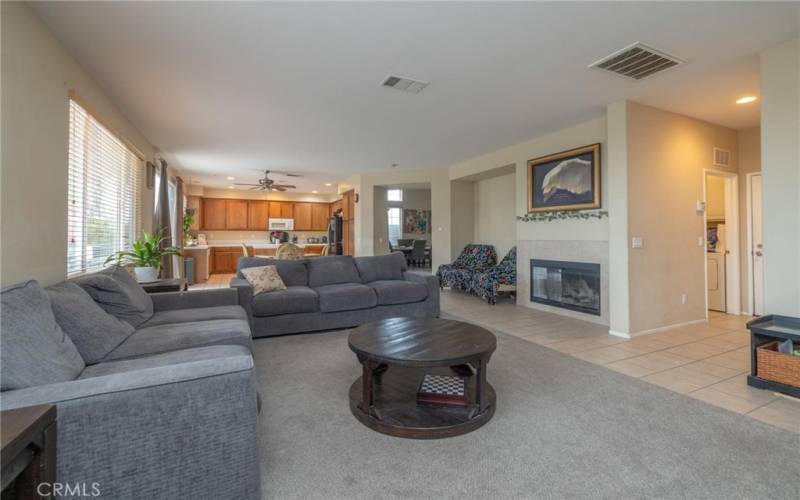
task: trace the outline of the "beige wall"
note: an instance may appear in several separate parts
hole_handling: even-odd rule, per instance
[[[474,234],[473,243],[494,245],[499,261],[513,246],[517,245],[515,212],[516,204],[515,196],[516,190],[516,178],[514,173],[481,180],[474,182],[475,195]]]
[[[696,213],[696,201],[704,199],[702,192],[704,169],[712,167],[712,153],[714,146],[737,152],[737,133],[733,130],[629,101],[627,105],[628,237],[643,237],[643,247],[629,251],[630,331],[635,333],[706,318],[705,295],[705,231],[702,214]],[[736,158],[733,154],[732,165],[726,171],[737,172]],[[687,304],[682,304],[682,294],[687,294]]]
[[[750,253],[748,246],[748,233],[747,186],[748,178],[747,174],[760,172],[761,168],[760,161],[760,127],[738,131],[739,202],[740,238],[740,276],[742,313],[752,314],[751,305],[749,299],[749,283],[748,278],[751,273],[750,265],[748,257]]]
[[[473,182],[467,181],[454,180],[450,181],[451,197],[450,215],[451,219],[451,255],[453,259],[462,252],[465,246],[474,242],[475,222],[475,212],[476,208],[475,197],[475,188]]]
[[[706,177],[706,203],[707,219],[712,220],[725,220],[725,179],[721,176],[712,175]]]
[[[761,163],[762,167],[765,313],[800,317],[800,39],[795,39],[761,52]]]
[[[612,334],[627,336],[630,332],[630,283],[629,276],[628,189],[628,128],[627,121],[629,104],[626,100],[607,105],[607,128],[608,140],[607,155],[608,189],[606,198],[609,215],[608,265],[609,279],[609,329]]]
[[[98,86],[55,39],[26,4],[3,1],[0,5],[2,57],[0,71],[2,75],[2,231],[2,266],[1,281],[4,286],[26,279],[36,279],[47,285],[66,278],[66,224],[68,161],[67,156],[68,134],[68,90],[75,90],[100,118],[138,147],[148,159],[153,157],[154,149],[114,106]],[[142,194],[143,229],[151,229],[153,191],[145,188]]]

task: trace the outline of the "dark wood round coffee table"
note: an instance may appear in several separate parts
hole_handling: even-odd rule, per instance
[[[487,364],[496,347],[496,338],[491,332],[479,326],[454,320],[419,318],[394,318],[361,325],[350,333],[348,343],[362,365],[362,375],[351,385],[349,393],[350,407],[354,416],[365,425],[379,432],[400,437],[426,439],[456,436],[472,431],[489,421],[495,412],[496,393],[486,379]],[[468,401],[466,406],[417,404],[416,394],[424,374],[453,376],[454,373],[465,378]]]

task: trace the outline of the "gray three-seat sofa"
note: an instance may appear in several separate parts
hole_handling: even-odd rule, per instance
[[[239,291],[240,303],[248,313],[254,337],[258,337],[350,327],[370,321],[394,317],[438,317],[440,310],[438,281],[434,275],[408,272],[403,254],[398,252],[386,255],[364,257],[328,256],[303,260],[279,260],[255,257],[239,258],[237,274],[229,284]],[[274,264],[287,289],[263,293],[254,296],[252,287],[242,275],[241,269]]]
[[[57,481],[92,492],[95,484],[102,498],[127,499],[158,498],[231,498],[254,499],[260,496],[257,426],[257,387],[251,348],[252,343],[248,319],[235,290],[225,289],[148,295],[123,269],[114,268],[45,288],[33,281],[2,289],[2,329],[0,339],[2,388],[0,407],[5,410],[46,403],[57,405]]]

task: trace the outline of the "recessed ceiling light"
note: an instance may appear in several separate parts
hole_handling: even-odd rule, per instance
[[[236,177],[229,176],[228,175],[227,180],[231,181],[236,179],[234,178]]]
[[[753,102],[757,100],[757,96],[746,96],[736,100],[737,105],[738,104],[745,104]]]
[[[332,186],[332,183],[325,183],[325,186],[329,187]]]
[[[311,191],[313,194],[317,194],[318,192],[317,190],[313,190]]]
[[[235,187],[233,186],[228,186],[228,189],[235,189]]]

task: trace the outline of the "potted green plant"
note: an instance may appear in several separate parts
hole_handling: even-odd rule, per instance
[[[181,252],[179,248],[172,246],[162,247],[162,243],[166,238],[164,235],[164,228],[154,233],[143,232],[143,238],[134,242],[130,251],[120,251],[109,256],[106,260],[106,264],[112,261],[116,260],[118,265],[133,264],[137,281],[141,283],[157,281],[160,269],[162,257],[169,255],[181,256]]]
[[[183,223],[184,241],[185,246],[194,246],[194,237],[191,232],[191,228],[194,223],[194,209],[190,209],[186,208],[183,219]]]

